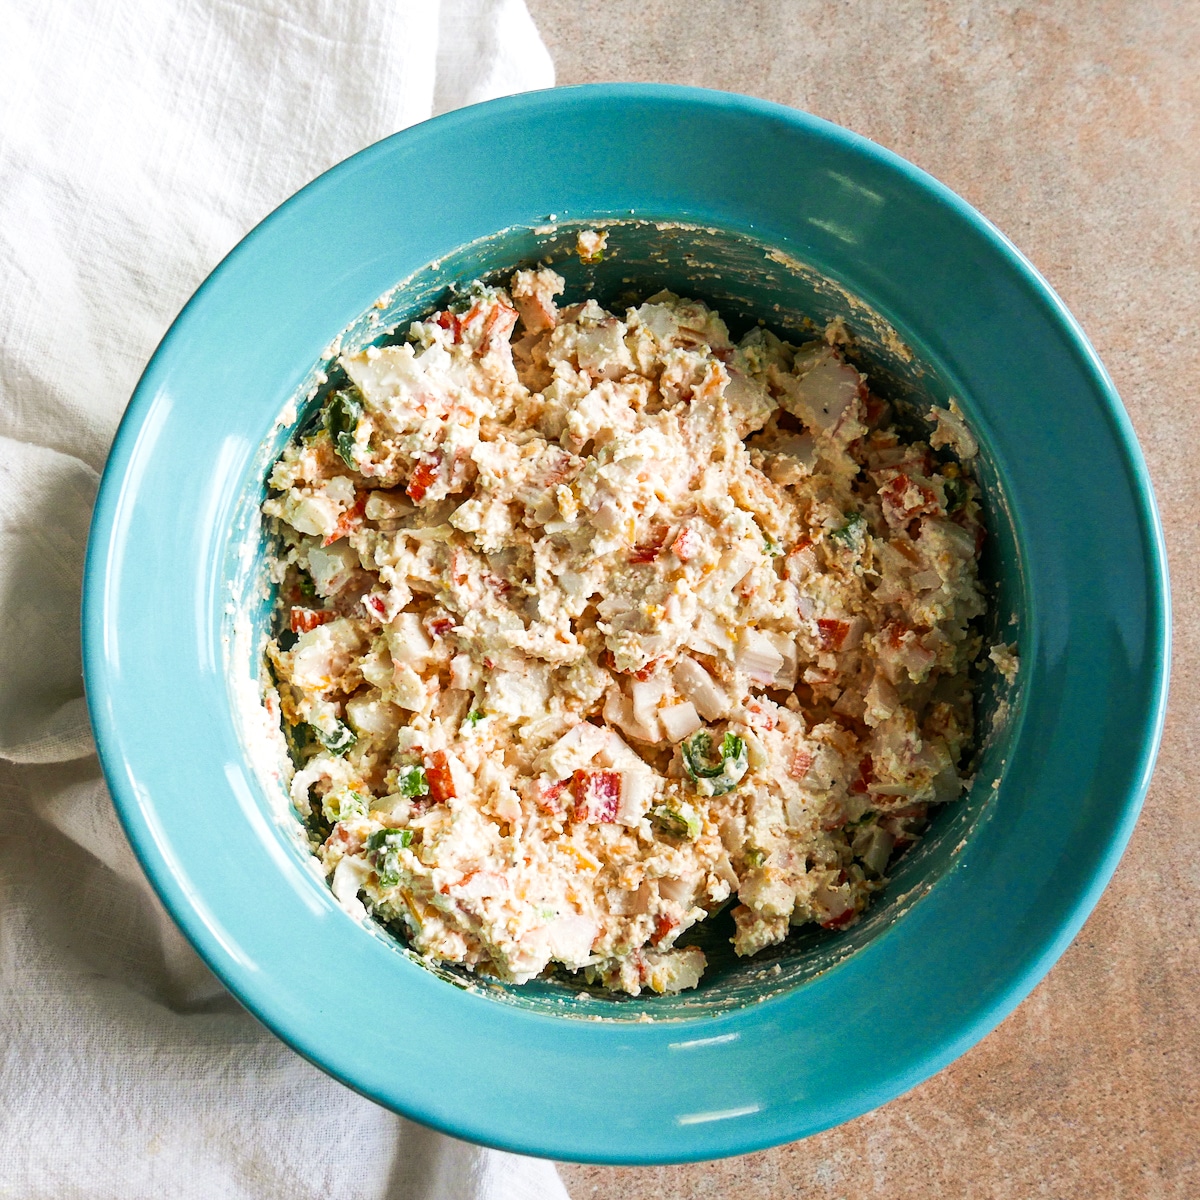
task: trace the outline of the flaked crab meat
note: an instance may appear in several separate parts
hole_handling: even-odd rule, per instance
[[[275,706],[296,763],[290,789],[339,902],[394,926],[419,953],[518,983],[556,969],[632,994],[696,987],[706,962],[690,933],[721,908],[731,905],[737,954],[758,954],[804,922],[842,930],[859,919],[895,858],[919,837],[931,808],[962,791],[961,762],[973,732],[969,670],[981,647],[971,624],[984,610],[975,570],[983,523],[969,466],[899,433],[853,360],[844,330],[796,347],[759,328],[735,344],[718,313],[665,291],[618,315],[592,300],[563,305],[563,278],[544,268],[516,271],[507,288],[474,285],[457,301],[412,326],[405,340],[344,356],[318,425],[293,441],[273,468],[265,511],[281,533],[279,632],[269,648]],[[940,411],[934,445],[974,446],[957,410]],[[1016,671],[1015,653],[997,646],[991,656],[1006,678]]]

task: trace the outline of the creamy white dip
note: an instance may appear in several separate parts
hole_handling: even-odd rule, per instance
[[[280,634],[268,651],[284,725],[298,764],[290,789],[333,890],[346,907],[399,926],[417,952],[520,983],[553,968],[580,972],[626,993],[693,988],[706,966],[702,950],[677,944],[694,924],[732,903],[737,953],[751,956],[807,921],[841,929],[858,920],[897,855],[920,835],[929,806],[956,798],[973,721],[968,669],[981,647],[970,623],[984,611],[975,565],[982,536],[976,486],[961,463],[937,460],[928,443],[900,438],[887,409],[843,352],[844,331],[795,347],[758,328],[735,345],[715,311],[665,292],[617,317],[592,300],[559,309],[563,280],[545,269],[516,272],[507,289],[477,286],[465,302],[413,325],[407,341],[339,359],[347,383],[328,400],[320,426],[294,441],[273,468],[265,510],[284,540]],[[962,445],[970,436],[956,414],[939,413],[938,440]]]

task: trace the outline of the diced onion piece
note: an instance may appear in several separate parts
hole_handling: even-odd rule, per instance
[[[679,691],[691,701],[702,718],[711,721],[719,719],[729,711],[730,705],[729,698],[715,682],[706,670],[692,659],[685,656],[680,659],[673,670],[672,677]]]
[[[460,689],[470,689],[477,673],[469,654],[458,654],[451,659],[450,666],[450,687]]]
[[[748,628],[742,631],[735,659],[735,668],[763,686],[773,685],[777,673],[784,668],[784,658],[768,636],[758,631]]]
[[[405,496],[398,491],[375,490],[369,493],[364,510],[364,516],[370,521],[393,521],[414,513],[415,509]]]
[[[666,676],[658,676],[646,681],[636,681],[631,685],[630,694],[634,719],[641,726],[655,732],[656,736],[650,740],[659,741],[657,709],[669,686]]]
[[[308,552],[308,568],[318,595],[326,597],[334,595],[343,588],[359,565],[357,554],[346,542],[339,542],[325,548],[312,547]]]
[[[861,377],[855,368],[842,360],[832,349],[825,347],[806,360],[812,364],[804,373],[797,383],[788,388],[783,397],[783,404],[813,430],[830,434],[839,426],[858,398],[862,387]],[[802,360],[797,354],[797,370]]]
[[[601,765],[623,770],[627,768],[637,770],[645,770],[645,762],[624,741],[615,731],[604,731],[604,740],[596,756],[596,761]]]
[[[351,726],[357,733],[378,736],[387,736],[393,734],[400,724],[401,716],[397,706],[385,700],[377,694],[366,693],[366,695],[356,696],[347,701],[346,708],[347,718]]]
[[[624,518],[618,505],[613,500],[604,500],[592,515],[591,519],[594,526],[603,533],[611,534],[620,530],[624,522]]]
[[[701,727],[702,720],[693,702],[685,701],[658,710],[658,716],[670,742],[675,743],[689,736]]]
[[[424,709],[427,697],[424,683],[412,668],[404,664],[397,664],[393,672],[392,693],[395,703],[413,712],[419,712]]]
[[[816,466],[817,457],[814,439],[809,433],[776,435],[770,442],[766,462],[767,473],[774,482],[785,486],[797,484],[813,473]]]
[[[419,614],[412,612],[402,612],[392,622],[388,628],[386,635],[388,646],[394,661],[419,670],[426,664],[432,652],[432,643],[424,627]]]
[[[360,636],[352,624],[343,618],[319,626],[300,636],[291,652],[291,683],[307,691],[326,691],[344,676],[361,650]]]
[[[632,700],[615,687],[610,689],[606,697],[603,713],[604,719],[611,725],[617,726],[628,736],[636,740],[656,743],[661,740],[661,731],[657,719],[650,725],[639,722],[634,712]]]
[[[580,370],[585,371],[595,379],[618,379],[634,368],[633,360],[624,341],[625,325],[613,317],[592,326],[580,326],[575,336],[575,349]]]
[[[796,687],[798,672],[798,655],[794,636],[771,631],[766,631],[764,635],[783,659],[782,666],[776,670],[773,679],[773,686],[789,691]]]
[[[556,780],[566,779],[579,769],[589,764],[608,741],[608,732],[584,720],[573,727],[535,760],[535,768]]]
[[[656,781],[654,775],[643,767],[639,770],[623,770],[619,772],[621,782],[619,800],[615,818],[618,823],[628,826],[636,826],[647,813],[656,791]]]

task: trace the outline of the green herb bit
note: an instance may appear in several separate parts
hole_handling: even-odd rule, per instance
[[[326,794],[322,802],[322,810],[329,821],[338,822],[366,816],[369,810],[369,800],[359,792],[349,789],[336,789]]]
[[[963,508],[967,501],[969,492],[966,482],[959,478],[948,478],[943,480],[943,489],[946,499],[946,513],[953,513]]]
[[[369,810],[369,803],[367,798],[357,791],[350,790],[340,794],[338,802],[338,820],[345,820],[356,817],[365,817]]]
[[[749,765],[744,739],[734,734],[726,732],[721,743],[719,762],[714,762],[711,735],[702,730],[683,742],[681,748],[685,770],[695,782],[699,793],[713,796],[725,794],[733,789],[747,772]]]
[[[674,807],[664,804],[651,809],[649,815],[652,822],[669,834],[694,840],[699,836],[702,830],[701,818],[692,805],[684,803]]]
[[[413,830],[405,828],[401,829],[382,828],[373,832],[366,841],[366,848],[371,851],[377,851],[381,849],[408,848],[413,840]]]
[[[357,738],[353,731],[343,722],[334,720],[332,730],[327,731],[315,726],[311,727],[317,739],[326,750],[338,757],[344,756],[357,742]]]
[[[409,797],[416,797],[426,795],[429,791],[429,786],[423,766],[404,766],[397,772],[397,790],[403,795]]]
[[[829,536],[841,542],[847,546],[852,546],[858,543],[865,534],[866,530],[866,521],[861,513],[847,514],[847,521],[845,525],[831,532]]]
[[[355,390],[345,389],[334,393],[327,406],[325,413],[325,423],[337,453],[350,468],[356,469],[353,453],[358,422],[363,412],[363,404]]]
[[[705,790],[713,796],[725,794],[735,788],[749,769],[748,757],[744,741],[741,737],[726,732],[722,744],[722,769],[719,775],[706,781]]]
[[[399,850],[410,847],[414,835],[410,829],[380,829],[370,835],[366,843],[367,849],[375,854],[375,869],[381,887],[389,888],[397,885],[401,878]]]
[[[712,762],[712,737],[707,731],[702,730],[683,740],[681,746],[684,768],[693,779],[703,779],[714,778],[722,774],[723,762]]]
[[[466,720],[473,728],[477,725],[479,721],[484,718],[484,714],[482,710],[476,709],[471,711],[467,715]]]
[[[764,552],[771,557],[776,557],[782,554],[782,546],[769,535],[765,535],[764,546]]]
[[[766,853],[762,850],[757,848],[753,848],[746,851],[745,857],[748,866],[752,868],[759,868],[766,862]]]
[[[316,597],[316,589],[315,584],[308,572],[304,570],[298,570],[297,575],[297,586],[300,594],[308,598]]]

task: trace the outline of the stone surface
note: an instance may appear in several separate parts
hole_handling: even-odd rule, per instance
[[[746,92],[806,109],[874,139],[930,171],[986,214],[1033,260],[1080,320],[1117,383],[1148,458],[1168,534],[1176,627],[1172,699],[1159,766],[1141,820],[1114,880],[1077,940],[1033,994],[1001,1027],[946,1071],[880,1110],[804,1142],[741,1158],[672,1168],[618,1169],[563,1165],[573,1200],[719,1197],[735,1200],[1078,1197],[1160,1200],[1200,1196],[1200,834],[1192,766],[1200,749],[1200,536],[1200,477],[1194,449],[1200,425],[1200,76],[1200,8],[1183,0],[1102,0],[1014,5],[906,0],[741,0],[530,0],[530,8],[553,54],[561,84],[609,80],[676,82]]]

